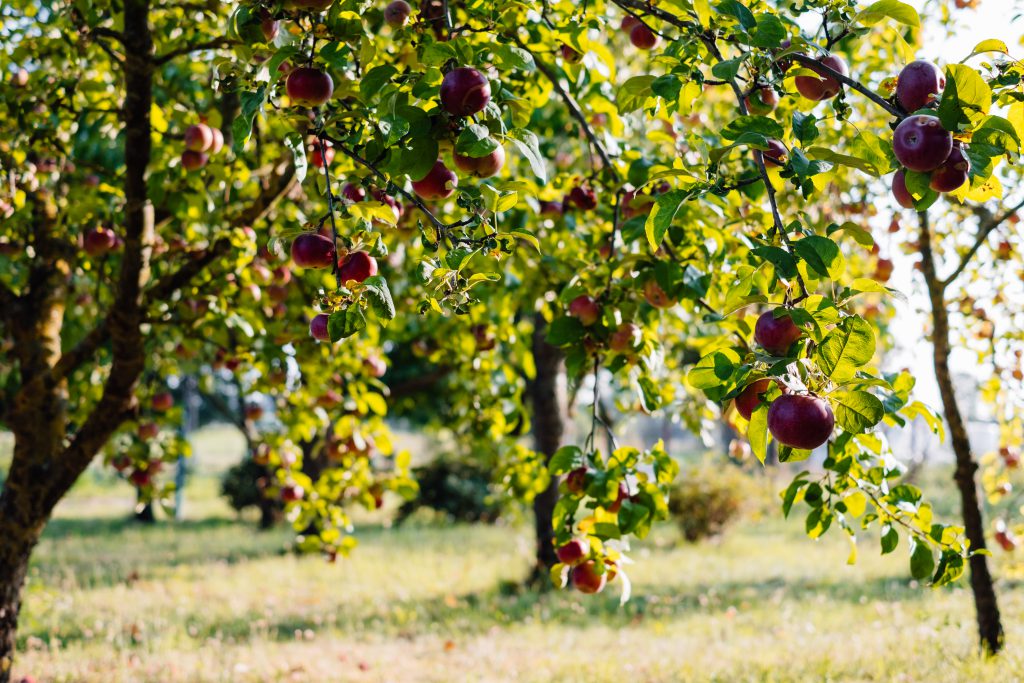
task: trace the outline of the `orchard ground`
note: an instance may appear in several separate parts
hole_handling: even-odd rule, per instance
[[[617,589],[596,597],[555,591],[540,596],[516,590],[532,557],[530,528],[411,525],[394,529],[382,517],[361,520],[360,545],[352,556],[331,566],[318,558],[290,555],[287,529],[258,534],[250,520],[238,520],[217,495],[219,471],[237,457],[238,442],[224,429],[207,429],[197,441],[197,474],[188,487],[188,521],[144,528],[126,520],[133,501],[130,487],[92,469],[59,508],[33,563],[15,671],[44,683],[223,681],[930,681],[1013,681],[1024,676],[1024,593],[1009,579],[999,587],[1011,647],[992,663],[976,657],[973,607],[965,585],[936,591],[916,585],[908,579],[904,545],[889,557],[878,557],[876,538],[862,538],[857,566],[845,565],[850,546],[840,533],[815,542],[804,537],[801,518],[783,521],[776,505],[740,524],[721,541],[686,546],[667,525],[636,548],[632,600],[620,608]],[[931,490],[942,493],[947,472],[925,472]],[[0,468],[10,444],[0,434]],[[953,491],[939,505],[949,512]]]

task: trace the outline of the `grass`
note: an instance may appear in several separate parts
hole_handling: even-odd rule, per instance
[[[593,598],[565,592],[538,594],[517,589],[529,566],[532,544],[528,527],[389,527],[377,518],[359,529],[360,545],[352,556],[333,565],[288,553],[288,531],[256,532],[250,520],[237,520],[215,496],[214,466],[200,472],[189,491],[190,521],[141,528],[125,520],[133,502],[127,486],[99,478],[76,489],[49,527],[31,571],[16,670],[44,682],[313,681],[863,681],[1012,681],[1023,671],[1024,599],[1015,587],[1004,583],[1001,592],[1011,647],[1003,658],[986,662],[975,656],[973,610],[965,586],[935,591],[915,585],[907,576],[905,546],[891,556],[878,557],[876,539],[863,538],[859,565],[847,567],[848,543],[837,534],[817,542],[803,538],[799,520],[784,522],[776,516],[742,524],[720,542],[684,546],[669,528],[635,548],[632,600],[620,607],[617,589]],[[214,437],[199,452],[223,447]]]

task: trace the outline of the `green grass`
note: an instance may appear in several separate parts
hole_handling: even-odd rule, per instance
[[[190,521],[141,528],[124,520],[132,507],[131,489],[104,476],[76,488],[48,529],[31,569],[16,671],[48,682],[337,681],[986,681],[1017,681],[1023,668],[1024,599],[1015,587],[1004,583],[1001,592],[1011,646],[1005,657],[989,663],[976,658],[971,597],[963,586],[933,591],[908,580],[905,547],[879,558],[875,538],[863,538],[858,566],[847,567],[848,542],[838,534],[816,542],[803,538],[799,520],[762,519],[743,523],[720,542],[684,546],[668,528],[636,547],[630,573],[634,598],[620,607],[617,588],[593,598],[568,592],[532,593],[517,589],[531,561],[532,543],[528,527],[389,527],[378,517],[359,527],[360,545],[351,557],[334,564],[288,553],[288,531],[256,532],[250,520],[237,520],[217,498],[213,465],[188,488]]]

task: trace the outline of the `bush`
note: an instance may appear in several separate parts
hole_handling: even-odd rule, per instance
[[[683,468],[670,494],[669,510],[687,542],[695,542],[719,535],[743,513],[755,491],[748,475],[735,466],[723,463],[718,465],[704,464]]]
[[[422,507],[442,514],[452,521],[495,523],[501,514],[500,495],[493,484],[490,470],[477,465],[453,460],[442,456],[428,464],[414,469],[413,474],[419,485],[419,496],[401,506],[396,520],[399,524]]]
[[[263,492],[258,483],[260,479],[267,477],[267,471],[265,467],[256,463],[250,458],[246,458],[227,470],[223,476],[221,484],[221,493],[233,509],[240,512],[249,507],[260,507],[264,502],[265,498]]]

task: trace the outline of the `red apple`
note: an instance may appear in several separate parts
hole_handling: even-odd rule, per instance
[[[649,50],[655,47],[658,42],[658,36],[648,27],[642,23],[639,23],[630,30],[630,41],[635,47],[645,50]]]
[[[960,144],[956,143],[945,161],[932,172],[929,185],[932,190],[939,192],[951,192],[958,189],[968,181],[971,166],[969,158],[965,155]]]
[[[579,63],[583,59],[583,55],[572,47],[563,43],[560,47],[560,52],[564,61],[573,64]]]
[[[255,403],[248,403],[245,407],[245,418],[250,421],[257,421],[261,419],[264,413],[263,407]]]
[[[409,3],[404,0],[395,0],[387,5],[384,11],[384,18],[386,23],[393,28],[400,28],[405,25],[411,13],[412,8]]]
[[[331,143],[325,141],[325,147],[324,147],[326,154],[322,154],[319,143],[315,143],[312,151],[310,155],[310,162],[317,168],[322,169],[325,165],[324,160],[326,156],[326,164],[331,164],[335,156],[335,150],[333,150]]]
[[[593,210],[597,205],[596,191],[588,185],[579,185],[572,188],[565,198],[564,203],[565,208],[573,206],[581,210]]]
[[[458,184],[458,178],[456,174],[445,166],[442,160],[438,159],[425,177],[412,183],[413,190],[422,198],[432,200],[448,198],[453,195]]]
[[[152,473],[148,470],[134,469],[129,476],[129,481],[138,488],[144,488],[150,486],[152,483]]]
[[[444,76],[440,90],[441,104],[446,111],[454,116],[464,117],[473,115],[483,110],[490,101],[491,91],[488,79],[479,71],[470,67],[459,67],[449,72]]]
[[[310,336],[320,341],[330,341],[330,337],[328,331],[328,325],[329,315],[321,313],[314,316],[310,322],[309,327]]]
[[[103,226],[87,230],[83,237],[83,249],[89,256],[98,256],[103,255],[114,249],[116,242],[116,236],[113,231]]]
[[[619,325],[609,338],[609,348],[613,351],[620,353],[631,351],[639,345],[642,339],[642,332],[640,327],[630,321]]]
[[[891,187],[893,195],[898,204],[904,208],[910,209],[914,209],[914,199],[906,185],[906,177],[905,170],[901,169],[894,174]]]
[[[750,94],[746,96],[745,101],[748,112],[753,115],[768,115],[775,109],[779,101],[779,97],[775,90],[770,87],[763,86],[757,88]]]
[[[760,315],[755,325],[754,336],[755,341],[773,356],[785,356],[788,350],[796,340],[803,336],[803,332],[792,320],[789,316],[775,318],[775,311],[768,311]]]
[[[209,149],[213,143],[213,133],[211,128],[205,123],[200,123],[189,126],[186,130],[185,135],[185,148],[192,151],[203,152]]]
[[[617,495],[614,502],[606,508],[608,512],[615,513],[619,512],[625,499],[629,497],[628,490],[625,483],[620,483],[617,490]]]
[[[629,14],[622,18],[620,26],[620,30],[629,35],[634,27],[641,24],[640,20],[633,15]]]
[[[599,569],[597,563],[593,560],[589,560],[572,568],[571,577],[572,583],[575,588],[581,592],[587,594],[593,594],[601,592],[606,584],[607,577],[605,573],[599,573]]]
[[[294,483],[284,485],[281,489],[281,499],[285,502],[296,502],[302,500],[305,494],[305,492],[302,486]]]
[[[478,178],[489,178],[500,172],[505,162],[505,153],[503,147],[499,145],[493,152],[482,157],[471,157],[453,153],[454,164],[458,170]]]
[[[583,493],[585,489],[588,472],[585,467],[580,467],[569,472],[566,476],[566,489],[571,493],[579,495]]]
[[[893,135],[893,151],[900,164],[911,170],[921,172],[929,172],[939,167],[949,157],[953,147],[953,139],[949,132],[943,129],[941,122],[937,117],[928,115],[916,115],[904,119],[896,128]]]
[[[378,270],[376,259],[365,252],[359,251],[349,253],[349,254],[339,261],[339,268],[338,277],[341,282],[345,282],[354,281],[360,283],[364,281],[368,278],[377,274]]]
[[[223,133],[220,129],[213,127],[211,129],[213,137],[213,141],[209,150],[210,154],[217,154],[222,150],[225,142]]]
[[[926,106],[935,100],[937,96],[945,87],[945,77],[942,71],[933,63],[917,59],[903,68],[897,78],[896,97],[901,106],[908,112],[913,112]]]
[[[372,355],[363,360],[363,365],[372,377],[379,378],[383,377],[387,371],[387,366],[385,361],[376,355]]]
[[[329,268],[333,266],[336,258],[336,248],[333,240],[316,233],[306,232],[297,236],[291,244],[291,257],[296,266],[307,268]]]
[[[268,10],[264,8],[259,12],[260,22],[260,27],[266,42],[272,43],[279,33],[280,22],[274,19]]]
[[[645,283],[643,291],[645,300],[653,307],[661,309],[670,308],[674,303],[667,294],[661,287],[653,277]]]
[[[765,162],[770,165],[783,166],[788,160],[788,150],[782,142],[773,138],[768,138],[768,150],[762,150],[762,156]]]
[[[750,420],[754,411],[762,402],[761,395],[768,391],[772,385],[772,380],[768,378],[763,378],[752,383],[746,386],[743,390],[734,400],[734,405],[738,413],[743,416],[746,420]]]
[[[576,318],[585,326],[592,326],[601,318],[601,307],[590,295],[579,295],[570,302],[568,309],[569,315]]]
[[[191,150],[186,150],[180,155],[181,166],[187,171],[192,171],[197,170],[205,166],[208,162],[208,155],[204,153]]]
[[[877,262],[874,274],[874,279],[883,283],[888,282],[893,271],[894,266],[893,261],[889,259],[881,258]]]
[[[785,394],[775,399],[769,407],[768,418],[768,428],[774,438],[782,445],[805,450],[812,450],[824,444],[832,434],[835,422],[833,413],[828,403],[824,400],[815,396],[803,394]]]
[[[333,81],[328,73],[312,67],[299,67],[290,72],[286,81],[286,92],[294,104],[311,107],[315,107],[326,103],[332,97],[334,86]]]
[[[805,67],[822,75],[820,77],[808,76],[798,76],[794,79],[796,88],[801,95],[810,100],[819,101],[835,97],[841,90],[841,83],[837,80],[811,65]],[[840,56],[832,54],[818,59],[819,64],[828,67],[846,77],[849,73],[846,62]]]
[[[168,392],[159,392],[152,397],[151,401],[151,405],[154,410],[158,412],[165,412],[171,409],[174,404],[174,399],[172,394]]]
[[[159,425],[153,422],[146,422],[139,425],[138,430],[138,435],[141,440],[150,440],[158,436],[160,430]]]
[[[365,200],[367,195],[365,189],[360,185],[352,183],[346,183],[343,187],[341,193],[343,197],[355,203]]]
[[[556,555],[559,561],[564,564],[571,565],[577,564],[590,553],[590,542],[585,538],[576,538],[556,549]]]

